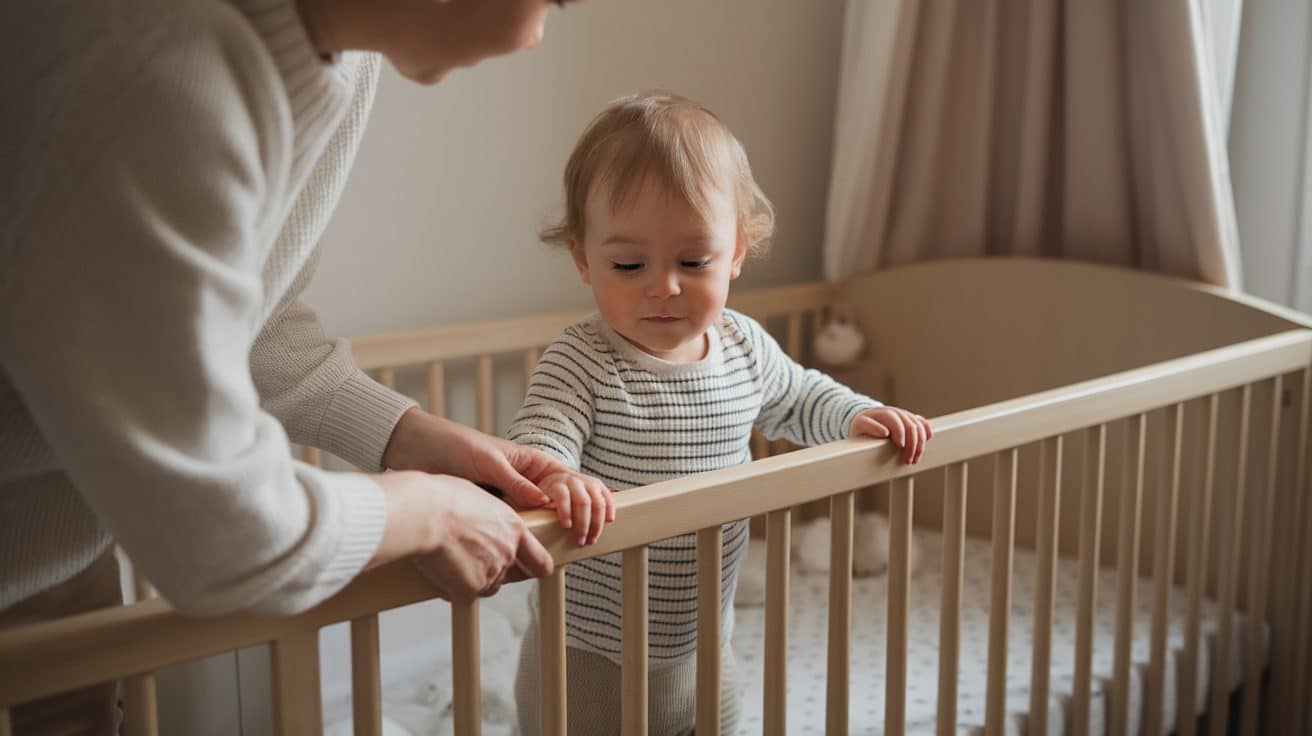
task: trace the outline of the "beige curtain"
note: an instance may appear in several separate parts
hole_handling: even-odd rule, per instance
[[[1236,225],[1225,150],[1237,0],[848,0],[824,257],[825,277],[835,280],[895,264],[948,257],[999,255],[1067,258],[1128,265],[1238,289],[1240,277]]]

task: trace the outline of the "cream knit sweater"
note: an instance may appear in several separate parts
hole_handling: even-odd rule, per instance
[[[370,560],[385,526],[385,505],[378,485],[362,475],[324,472],[292,460],[288,441],[320,446],[366,469],[377,469],[395,423],[412,402],[370,380],[353,364],[347,344],[326,338],[313,312],[296,300],[314,268],[316,244],[341,191],[370,107],[378,73],[377,57],[349,54],[329,64],[315,54],[291,0],[123,0],[111,3],[15,0],[0,3],[0,163],[0,566],[0,609],[67,579],[117,541],[167,599],[182,610],[204,615],[242,609],[285,614],[308,608],[336,592]]]

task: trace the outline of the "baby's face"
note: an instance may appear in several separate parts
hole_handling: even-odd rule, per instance
[[[612,329],[650,355],[674,362],[692,362],[704,357],[707,347],[703,334],[724,308],[730,282],[739,275],[746,248],[738,236],[736,205],[729,191],[716,191],[710,198],[710,217],[705,220],[692,207],[649,177],[639,190],[612,211],[609,188],[597,185],[590,194],[585,208],[585,240],[571,249],[583,281],[591,285],[600,313]]]

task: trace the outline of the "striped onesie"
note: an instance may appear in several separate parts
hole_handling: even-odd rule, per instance
[[[880,404],[845,387],[819,371],[805,369],[789,358],[757,321],[727,308],[708,331],[710,340],[706,357],[695,363],[671,363],[646,354],[613,331],[597,313],[571,326],[545,351],[531,379],[525,401],[510,429],[509,439],[544,451],[620,490],[750,462],[749,440],[754,425],[767,437],[809,446],[845,438],[856,414]],[[649,660],[654,671],[691,658],[696,648],[696,534],[686,534],[649,545]],[[566,569],[567,646],[602,655],[618,665],[621,659],[621,553],[615,553],[570,564]],[[742,519],[723,526],[722,591],[722,642],[728,643],[733,627],[732,606],[739,565],[748,543],[748,522]]]

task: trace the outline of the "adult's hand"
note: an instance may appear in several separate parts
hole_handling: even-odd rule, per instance
[[[383,457],[383,466],[395,470],[419,470],[427,473],[453,475],[495,488],[502,492],[512,504],[522,508],[534,508],[547,503],[549,499],[538,487],[547,476],[568,470],[562,462],[538,450],[493,437],[466,426],[435,416],[415,407],[407,411],[397,423]]]
[[[516,511],[467,480],[447,475],[431,475],[420,472],[400,472],[374,476],[386,496],[387,518],[384,537],[369,564],[371,568],[409,555],[443,598],[461,602],[495,593],[503,582],[551,574],[554,565],[548,552],[530,532]]]

